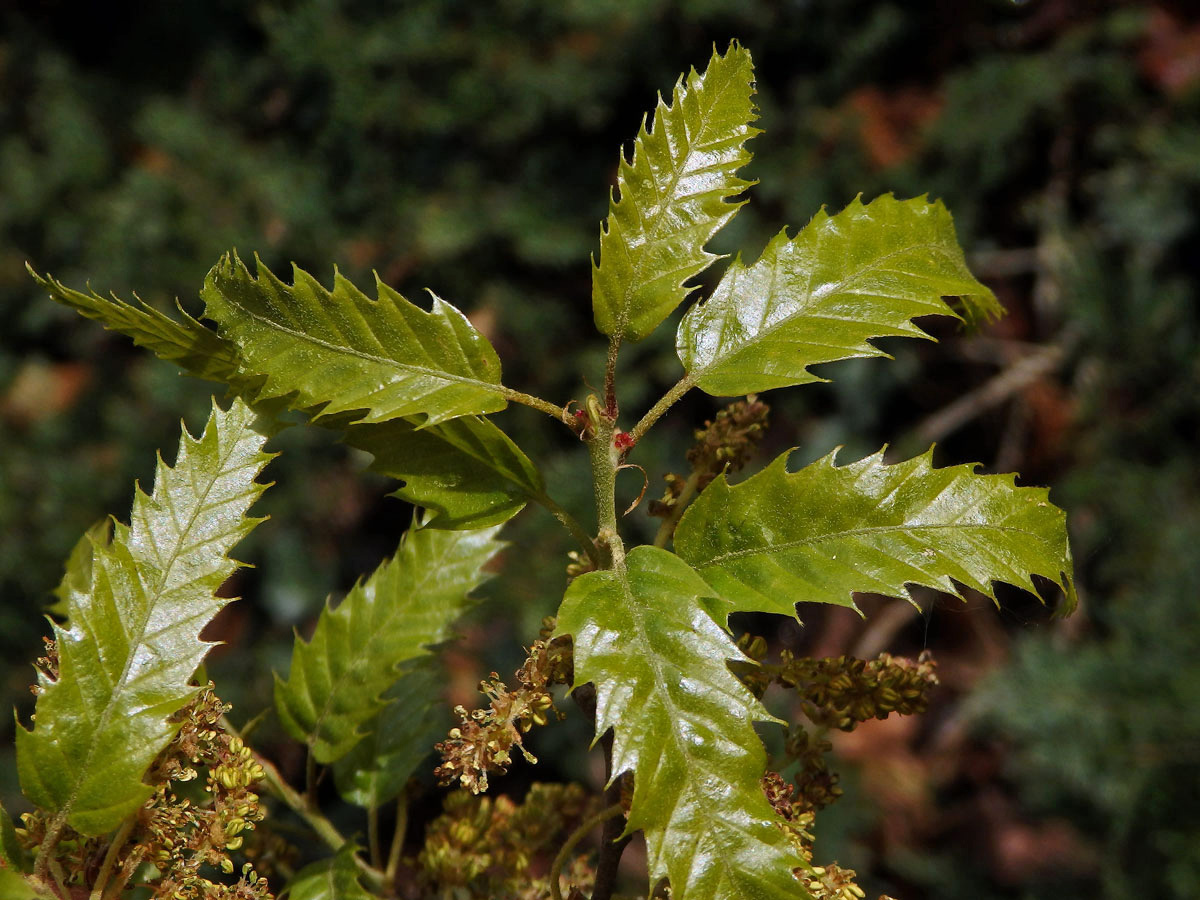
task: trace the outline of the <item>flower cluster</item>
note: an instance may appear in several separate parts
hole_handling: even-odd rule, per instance
[[[928,690],[937,685],[936,664],[927,649],[914,661],[883,653],[876,660],[867,661],[850,657],[837,657],[821,659],[795,658],[785,650],[772,676],[777,682],[796,690],[801,699],[805,714],[815,724],[851,732],[860,722],[875,718],[883,719],[893,712],[908,715],[924,712],[928,703]]]
[[[562,715],[556,708],[550,690],[554,684],[570,684],[572,680],[571,644],[568,638],[549,639],[548,635],[553,629],[553,622],[543,622],[543,638],[535,641],[528,653],[526,661],[516,673],[517,687],[511,690],[495,673],[480,683],[480,691],[490,698],[489,707],[468,712],[462,705],[454,708],[460,722],[435,749],[442,755],[442,763],[434,771],[441,784],[457,783],[477,795],[487,790],[489,773],[506,774],[515,747],[533,765],[538,761],[523,745],[523,736],[535,725],[545,725],[551,715],[561,719]]]
[[[421,896],[476,898],[491,900],[542,900],[549,895],[545,874],[549,860],[568,834],[596,811],[597,798],[590,796],[580,785],[534,784],[520,806],[504,795],[494,799],[458,792],[448,795],[443,814],[429,826],[424,846],[415,863],[426,891]],[[594,874],[585,857],[578,857],[565,874],[578,889],[590,891]]]
[[[140,853],[161,872],[151,896],[165,900],[266,900],[272,897],[266,880],[249,863],[243,864],[236,884],[216,883],[200,873],[203,866],[211,866],[230,876],[236,867],[229,854],[242,848],[246,833],[265,817],[265,811],[252,787],[265,773],[241,739],[226,732],[219,722],[230,707],[214,695],[210,683],[174,719],[182,724],[179,732],[151,769],[147,779],[156,785],[156,792],[140,811],[136,845],[125,861],[128,866]],[[178,795],[182,786],[199,779],[201,769],[206,773],[203,796],[196,800]]]
[[[784,780],[778,773],[768,771],[762,782],[764,792],[772,807],[783,820],[781,826],[792,844],[808,865],[794,869],[794,874],[814,900],[863,900],[865,893],[855,882],[856,874],[853,870],[833,864],[818,866],[812,864],[813,835],[812,830],[815,814],[802,798],[797,797],[795,788]],[[884,895],[879,900],[892,900]]]
[[[733,402],[694,433],[696,444],[686,453],[695,483],[692,489],[695,493],[701,491],[722,471],[735,472],[741,469],[748,461],[767,428],[770,408],[753,394],[742,400]],[[673,473],[664,476],[667,486],[663,499],[650,503],[649,511],[652,516],[669,517],[679,501],[689,479]]]

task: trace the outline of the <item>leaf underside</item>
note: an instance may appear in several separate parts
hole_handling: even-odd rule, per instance
[[[598,571],[580,576],[569,586],[559,612],[558,630],[573,636],[576,685],[592,681],[597,691],[597,736],[613,728],[612,772],[634,774],[634,792],[628,828],[644,830],[648,848],[651,885],[664,876],[670,879],[673,897],[683,900],[725,900],[732,897],[794,898],[807,896],[791,870],[804,864],[788,845],[760,785],[766,762],[765,752],[752,724],[773,719],[726,665],[726,659],[745,659],[724,628],[728,604],[707,599],[713,591],[684,561],[664,550],[640,545],[627,556],[625,570]]]
[[[377,279],[378,300],[370,299],[336,271],[332,292],[305,271],[294,267],[294,284],[288,286],[259,262],[257,279],[236,255],[229,254],[210,270],[202,290],[206,316],[218,323],[220,335],[237,346],[246,373],[265,377],[258,395],[263,398],[288,397],[295,408],[319,408],[321,417],[354,412],[365,423],[421,415],[429,425],[459,416],[499,411],[507,406],[500,383],[500,362],[492,346],[457,309],[434,295],[432,311],[426,312]]]
[[[633,146],[632,161],[621,155],[616,194],[610,198],[610,212],[601,231],[599,263],[593,262],[593,307],[597,327],[602,333],[637,342],[646,336],[683,301],[691,289],[684,283],[720,257],[703,250],[706,243],[743,205],[729,200],[753,184],[735,175],[752,158],[744,143],[760,131],[749,124],[757,118],[753,101],[753,65],[749,52],[734,42],[723,57],[715,52],[703,76],[693,70],[676,84],[671,105],[659,100],[650,131],[644,120]]]
[[[810,365],[857,357],[887,356],[869,340],[886,336],[929,337],[911,319],[925,315],[947,315],[974,321],[997,317],[1002,311],[993,294],[968,271],[950,215],[940,201],[930,203],[923,197],[903,201],[886,194],[865,205],[858,198],[834,217],[822,210],[792,239],[783,230],[772,239],[756,262],[747,266],[738,258],[731,263],[709,299],[692,307],[680,323],[676,348],[690,381],[712,395],[731,396],[824,380],[808,371]],[[941,298],[950,296],[960,298],[953,307]]]
[[[409,420],[399,419],[377,424],[351,425],[346,431],[345,443],[373,454],[372,470],[405,483],[393,495],[430,511],[427,526],[449,529],[479,528],[508,521],[530,501],[544,495],[543,478],[532,462],[500,428],[484,417],[465,416],[424,428]]]
[[[344,800],[365,808],[379,808],[399,796],[408,780],[431,754],[435,743],[444,737],[450,725],[450,717],[442,696],[446,675],[435,659],[421,658],[387,692],[387,705],[361,726],[367,735],[332,766],[338,791]]]
[[[911,599],[907,584],[920,585],[962,596],[962,585],[995,599],[993,582],[1005,582],[1037,593],[1030,574],[1037,574],[1059,584],[1067,594],[1066,613],[1076,604],[1064,512],[1049,502],[1046,488],[1016,487],[1013,475],[979,475],[974,464],[933,468],[932,449],[920,457],[885,466],[882,451],[846,466],[835,466],[834,453],[794,473],[787,473],[787,452],[755,476],[732,488],[723,476],[714,480],[682,517],[675,535],[676,552],[739,612],[749,610],[794,615],[796,602],[817,602],[854,607],[853,592],[868,592]]]
[[[262,450],[264,439],[255,429],[256,415],[243,403],[235,400],[227,412],[215,406],[203,435],[197,441],[184,432],[174,467],[159,461],[152,495],[136,491],[129,527],[116,522],[110,543],[94,542],[89,585],[68,595],[69,628],[54,626],[59,655],[59,675],[55,681],[40,675],[34,729],[17,728],[18,769],[25,796],[86,835],[107,833],[141,805],[152,790],[140,779],[178,727],[167,720],[195,693],[188,682],[210,646],[198,634],[227,601],[214,594],[238,566],[227,554],[259,521],[246,516],[248,508],[265,488],[253,480],[271,457]]]
[[[382,564],[370,577],[356,585],[338,606],[323,609],[310,642],[296,637],[288,679],[275,678],[275,706],[282,722],[294,737],[309,744],[316,761],[329,764],[349,752],[365,735],[364,725],[386,705],[382,695],[400,678],[400,665],[428,655],[430,646],[450,638],[452,624],[475,602],[469,594],[489,577],[480,570],[504,545],[494,539],[498,527],[469,531],[451,531],[414,527],[407,532],[395,556]]]

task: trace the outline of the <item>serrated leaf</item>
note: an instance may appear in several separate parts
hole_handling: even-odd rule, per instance
[[[677,352],[691,382],[714,396],[731,396],[823,380],[807,370],[810,365],[857,357],[887,356],[869,341],[884,336],[929,337],[911,319],[931,313],[975,320],[997,316],[1002,311],[992,292],[970,274],[957,241],[952,220],[942,203],[919,198],[901,201],[887,193],[864,206],[859,198],[833,217],[822,210],[793,239],[781,230],[753,265],[744,265],[739,257],[730,264],[711,296],[688,311],[678,327]],[[941,298],[948,296],[962,298],[954,307]]]
[[[421,660],[413,670],[402,675],[388,692],[386,705],[362,726],[366,736],[333,765],[336,785],[343,799],[365,808],[378,808],[399,796],[409,779],[432,753],[434,744],[446,734],[450,719],[442,695],[446,675],[433,660]]]
[[[612,772],[634,774],[634,793],[628,827],[645,831],[651,883],[668,876],[676,900],[727,900],[731,898],[794,898],[807,896],[790,872],[803,863],[789,847],[760,786],[767,758],[752,723],[773,719],[726,665],[726,659],[745,659],[723,626],[729,606],[709,598],[713,590],[677,556],[657,548],[641,545],[628,554],[624,571],[597,571],[577,577],[567,590],[558,617],[558,632],[573,635],[576,684],[593,682],[597,692],[597,736],[613,728]]]
[[[398,679],[400,665],[428,654],[430,646],[450,638],[452,624],[474,603],[471,592],[488,578],[481,569],[504,545],[494,539],[498,527],[469,531],[451,531],[414,527],[406,533],[395,556],[382,564],[366,581],[358,583],[337,607],[325,606],[309,643],[296,636],[288,680],[275,676],[275,707],[284,725],[296,739],[306,742],[318,763],[330,763],[345,755],[365,734],[363,727],[385,704],[382,694]]]
[[[752,158],[744,143],[760,131],[749,124],[757,118],[753,101],[753,65],[749,52],[734,42],[723,57],[715,51],[703,76],[693,70],[676,84],[670,106],[659,99],[650,131],[644,121],[634,143],[631,161],[621,154],[616,194],[610,198],[610,212],[601,231],[599,263],[593,262],[593,303],[596,326],[603,333],[637,341],[647,336],[692,290],[684,284],[720,257],[703,250],[710,238],[728,222],[744,202],[727,202],[753,184],[735,175]]]
[[[178,728],[167,720],[194,692],[188,681],[210,646],[198,634],[227,601],[214,593],[238,566],[226,554],[259,522],[245,515],[264,487],[253,480],[271,457],[262,450],[264,438],[255,431],[256,414],[239,400],[225,412],[215,405],[205,431],[198,441],[184,432],[174,468],[159,460],[153,493],[136,492],[129,526],[117,523],[109,546],[94,543],[91,584],[87,594],[71,595],[68,628],[53,626],[59,654],[58,679],[41,678],[33,729],[17,728],[18,769],[25,796],[86,835],[106,834],[137,808],[151,792],[141,776]]]
[[[723,476],[717,478],[685,512],[675,534],[676,552],[737,609],[794,615],[796,602],[820,602],[853,607],[852,592],[868,592],[910,598],[906,584],[917,584],[962,596],[960,584],[995,598],[993,582],[1001,581],[1036,592],[1031,573],[1058,583],[1066,590],[1068,611],[1076,604],[1064,512],[1049,502],[1047,488],[1016,487],[1013,475],[979,475],[974,464],[934,469],[931,450],[922,456],[885,466],[882,452],[844,466],[835,466],[833,453],[795,473],[786,472],[787,452],[760,473],[731,488]]]
[[[320,416],[359,411],[363,422],[377,422],[399,417],[424,416],[427,425],[464,415],[499,411],[507,406],[500,383],[500,361],[489,343],[457,309],[434,295],[432,312],[425,312],[377,279],[378,300],[372,300],[336,272],[332,292],[305,271],[294,267],[294,285],[287,285],[259,262],[257,279],[236,255],[229,254],[210,270],[202,290],[206,316],[218,323],[221,336],[237,345],[245,372],[265,376],[259,397],[294,397],[291,404],[299,408],[320,407]]]
[[[374,896],[364,889],[359,879],[359,870],[354,858],[358,848],[347,842],[334,857],[311,864],[300,871],[290,883],[285,894],[291,900],[375,900]]]
[[[375,456],[371,470],[405,482],[394,495],[432,512],[426,523],[436,528],[454,529],[477,528],[503,523],[518,513],[530,501],[544,495],[545,486],[541,474],[519,447],[499,428],[488,419],[468,415],[422,429],[410,420],[398,419],[383,423],[349,426],[344,441]]]
[[[232,384],[241,383],[239,357],[237,347],[190,316],[177,304],[180,319],[176,320],[135,297],[137,305],[129,304],[115,296],[105,298],[94,292],[86,294],[67,287],[50,276],[42,276],[27,265],[29,272],[54,300],[75,310],[87,318],[99,321],[108,329],[122,333],[163,359],[174,363],[190,374],[202,378]]]

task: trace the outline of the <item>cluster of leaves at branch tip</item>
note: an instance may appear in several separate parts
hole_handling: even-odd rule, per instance
[[[268,899],[268,879],[285,878],[291,900],[562,897],[612,900],[622,840],[604,840],[594,865],[576,845],[602,821],[609,837],[645,835],[648,895],[685,900],[861,899],[851,871],[813,863],[811,818],[839,793],[825,759],[828,730],[922,708],[934,679],[932,661],[768,658],[765,640],[732,638],[727,622],[734,611],[795,617],[798,601],[853,606],[856,592],[908,597],[912,585],[995,598],[996,581],[1032,590],[1039,576],[1061,587],[1068,612],[1075,602],[1065,518],[1041,488],[1018,487],[1012,475],[981,475],[973,464],[935,468],[931,452],[890,465],[880,453],[839,466],[834,453],[792,472],[787,451],[736,485],[728,477],[749,462],[769,419],[758,393],[824,380],[812,366],[881,355],[877,337],[928,338],[915,319],[938,314],[977,324],[1000,314],[994,295],[970,274],[945,206],[928,198],[853,200],[837,214],[822,209],[795,234],[783,227],[753,262],[731,259],[709,294],[683,312],[675,335],[682,376],[635,424],[620,423],[618,356],[623,343],[644,339],[691,295],[694,278],[719,258],[705,247],[745,202],[748,141],[757,134],[752,57],[736,42],[681,78],[623,154],[592,270],[592,315],[609,342],[603,396],[588,396],[581,413],[503,384],[498,353],[461,311],[435,295],[428,311],[377,280],[372,299],[335,271],[332,289],[297,268],[289,285],[258,262],[254,273],[232,252],[215,264],[202,288],[203,319],[79,291],[34,273],[52,297],[193,374],[228,386],[199,439],[184,431],[174,466],[159,461],[151,494],[137,489],[129,522],[91,528],[68,559],[45,657],[39,661],[33,727],[16,729],[20,787],[36,808],[19,831],[0,809],[0,896],[128,900],[136,882],[155,898]],[[307,755],[303,793],[235,732],[213,692],[192,682],[209,646],[199,634],[228,600],[220,589],[239,566],[228,554],[253,527],[267,438],[295,420],[295,411],[372,456],[371,469],[400,482],[396,495],[421,509],[394,553],[336,603],[325,604],[308,638],[296,634],[288,673],[275,675],[274,713]],[[505,557],[498,530],[531,503],[551,513],[577,545],[557,615],[532,645],[511,689],[494,674],[482,684],[487,707],[467,713],[440,743],[439,778],[459,786],[413,856],[405,856],[408,785],[445,731],[439,651]],[[593,722],[611,774],[608,803],[566,786],[536,788],[522,805],[477,795],[523,754],[526,731],[557,719],[553,686],[568,685]],[[669,408],[691,389],[738,399],[697,431],[686,478],[674,474],[652,512],[665,518],[652,545],[626,547],[616,501],[618,472]],[[537,465],[489,416],[514,402],[530,406],[571,429],[587,447],[597,511],[593,528],[552,496]],[[800,715],[785,743],[800,773],[791,787],[773,775],[755,724],[782,725],[760,702],[770,682],[793,691]],[[330,854],[306,864],[267,830],[257,781]],[[365,809],[366,849],[344,836],[317,803],[323,766],[342,800]],[[398,808],[389,850],[379,810]],[[204,772],[206,797],[187,793]]]

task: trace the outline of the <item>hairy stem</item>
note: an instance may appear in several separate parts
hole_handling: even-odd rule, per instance
[[[653,542],[653,546],[664,549],[673,536],[675,529],[687,506],[697,493],[700,477],[699,472],[693,471],[686,480],[676,501],[669,514],[660,527]]]
[[[66,824],[66,814],[61,812],[50,821],[47,828],[35,859],[34,870],[34,875],[44,883],[50,881],[50,874],[49,867],[52,860],[52,854],[59,841]],[[64,893],[64,898],[68,895]]]
[[[506,400],[528,406],[543,412],[561,422],[566,423],[567,419],[567,414],[564,408],[532,395],[499,385],[498,390]]]
[[[102,900],[105,894],[105,890],[121,850],[136,824],[136,816],[130,816],[122,824],[111,840],[104,858],[93,885],[90,900]]]
[[[597,541],[605,558],[600,559],[600,568],[624,571],[624,547],[618,532],[615,502],[615,485],[617,468],[620,464],[620,452],[614,447],[615,421],[602,414],[594,424],[592,437],[588,441],[598,522]]]
[[[614,334],[610,339],[606,364],[604,384],[604,391],[605,407],[609,414],[615,417],[618,409],[615,388],[615,372],[617,359],[622,337],[618,334]]]
[[[620,860],[631,836],[621,837],[625,829],[625,818],[614,818],[606,820],[601,838],[592,900],[609,900],[615,891]],[[609,803],[609,808],[621,806],[622,783],[623,777],[613,779],[612,760],[613,733],[610,729],[602,739],[604,754],[606,780],[610,782],[604,794]]]
[[[560,884],[562,871],[567,861],[577,845],[597,826],[623,813],[622,805],[618,803],[608,807],[584,821],[566,840],[555,859],[550,870],[549,879],[551,893],[554,900],[562,900]]]
[[[670,407],[692,388],[693,382],[690,375],[686,375],[673,386],[641,419],[629,433],[634,443],[638,442],[655,422],[668,411]]]

